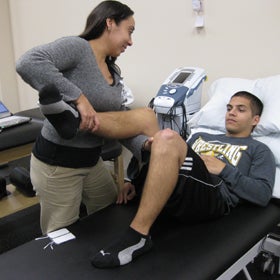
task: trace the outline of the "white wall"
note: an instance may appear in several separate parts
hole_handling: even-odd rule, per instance
[[[98,2],[98,1],[59,0],[50,0],[46,1],[42,0],[9,0],[10,8],[12,30],[15,60],[17,60],[21,54],[36,45],[43,44],[63,36],[80,34],[84,27],[86,18],[89,13]],[[21,80],[21,78],[17,75],[19,95],[20,109],[27,109],[37,106],[37,92]]]
[[[15,72],[14,67],[14,53],[12,41],[12,35],[10,23],[9,10],[8,0],[0,0],[0,46],[0,98],[6,105],[12,111],[17,111],[19,108],[19,102],[17,92],[17,84]]]
[[[204,100],[206,100],[205,94],[212,81],[220,77],[226,76],[248,78],[256,78],[279,74],[280,24],[280,0],[204,0],[204,6],[205,28],[199,32],[193,27],[195,18],[191,4],[191,0],[156,1],[122,0],[135,11],[136,29],[133,36],[134,45],[130,48],[118,59],[118,63],[121,67],[126,82],[133,91],[136,99],[135,106],[144,106],[155,96],[161,84],[170,72],[180,66],[197,66],[205,69],[209,79],[204,86]],[[12,28],[14,55],[16,60],[20,55],[33,46],[50,41],[62,36],[78,34],[83,30],[86,18],[91,10],[100,1],[70,0],[9,0]],[[18,78],[18,98],[21,110],[36,106],[37,94],[27,85]],[[3,47],[1,43],[1,51]]]

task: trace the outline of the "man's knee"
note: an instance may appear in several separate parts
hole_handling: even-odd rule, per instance
[[[167,128],[168,129],[161,130],[159,131],[155,134],[153,143],[152,148],[155,152],[167,154],[172,156],[179,157],[181,162],[181,159],[184,159],[187,151],[187,147],[186,143],[180,135],[175,131],[171,129]]]
[[[162,141],[163,143],[170,142],[178,141],[178,139],[180,136],[177,132],[169,128],[167,128],[162,130],[161,130],[157,132],[154,138],[157,141]]]
[[[160,147],[161,151],[165,146],[167,150],[168,148],[168,151],[175,149],[176,149],[177,146],[175,145],[179,140],[179,134],[175,131],[168,128],[167,129],[161,130],[156,133],[154,137],[153,145],[156,147]]]

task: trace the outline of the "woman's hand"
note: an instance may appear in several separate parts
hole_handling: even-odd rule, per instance
[[[99,120],[97,116],[97,114],[88,100],[85,96],[86,95],[81,94],[79,98],[77,99],[75,103],[78,110],[80,114],[81,118],[80,129],[83,130],[87,130],[92,132],[96,131],[99,127]]]
[[[118,197],[116,203],[119,204],[127,204],[127,202],[133,199],[136,195],[136,193],[134,185],[131,184],[131,182],[125,182],[123,187],[119,192]]]

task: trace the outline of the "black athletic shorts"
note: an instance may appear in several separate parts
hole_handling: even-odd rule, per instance
[[[226,204],[220,192],[222,181],[219,177],[211,175],[208,171],[202,159],[188,146],[187,156],[184,163],[180,169],[177,183],[174,191],[167,203],[165,208],[165,212],[183,222],[188,221],[199,221],[213,219],[224,215],[227,209]]]

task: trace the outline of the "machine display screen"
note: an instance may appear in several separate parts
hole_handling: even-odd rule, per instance
[[[182,72],[171,82],[174,83],[178,83],[182,84],[192,73],[188,72]]]

